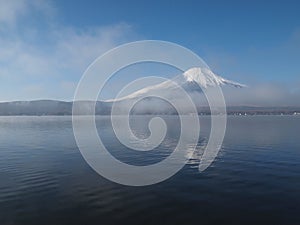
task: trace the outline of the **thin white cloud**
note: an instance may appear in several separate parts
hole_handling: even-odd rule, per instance
[[[1,24],[12,25],[16,22],[18,16],[20,16],[25,13],[28,9],[28,5],[27,5],[25,0],[12,0],[8,1],[2,0],[0,2],[0,22]]]
[[[56,10],[55,9],[52,5],[50,1],[32,0],[29,1],[25,0],[0,0],[0,22],[1,28],[5,27],[7,29],[11,29],[16,28],[18,22],[25,17],[28,16],[33,13],[39,13],[46,17],[50,18],[54,15]]]
[[[74,83],[79,80],[86,67],[97,57],[106,51],[118,45],[127,41],[132,40],[134,33],[128,24],[122,23],[109,26],[102,26],[86,28],[77,28],[69,26],[60,26],[56,21],[51,19],[56,10],[46,1],[26,1],[22,0],[4,1],[0,0],[0,90],[5,90],[2,87],[9,85],[11,92],[1,92],[0,101],[18,100],[42,98],[51,98],[72,99],[73,95],[69,85],[67,93],[64,89],[66,83]],[[34,13],[38,13],[41,18],[39,26],[32,22]]]
[[[57,57],[63,60],[59,60],[61,67],[68,67],[72,66],[72,68],[79,69],[85,68],[97,57],[101,54],[107,51],[118,44],[124,42],[128,40],[125,36],[131,32],[131,27],[127,24],[121,23],[116,25],[110,26],[89,28],[89,29],[83,31],[74,29],[69,29],[61,31],[57,34],[57,43],[55,53]]]

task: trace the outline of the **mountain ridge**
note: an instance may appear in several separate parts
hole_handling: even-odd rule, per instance
[[[72,111],[73,101],[50,100],[49,99],[45,100],[22,101],[2,102],[0,104],[0,116],[34,116],[51,115],[55,116],[72,115]],[[232,115],[240,114],[255,115],[281,115],[279,114],[291,115],[300,113],[300,106],[275,106],[271,107],[257,106],[227,106],[227,114]],[[100,101],[97,101],[95,111],[96,115],[110,115],[111,104]],[[88,115],[92,115],[94,102],[92,101],[80,101],[83,107],[90,109]],[[199,115],[209,115],[210,113],[209,107],[205,106],[198,110]],[[149,114],[169,115],[168,113],[144,113]],[[50,101],[53,104],[49,104]]]

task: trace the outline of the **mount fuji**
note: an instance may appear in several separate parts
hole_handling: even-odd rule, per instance
[[[167,101],[160,98],[161,96],[165,99],[175,101],[188,111],[188,107],[185,107],[187,102],[183,95],[182,90],[183,90],[190,96],[199,112],[203,110],[207,105],[207,101],[203,92],[204,89],[209,89],[213,91],[213,88],[225,86],[236,88],[242,88],[247,86],[233,81],[228,80],[217,75],[207,68],[202,68],[196,67],[188,70],[182,74],[176,76],[172,79],[164,81],[160,83],[143,88],[123,97],[102,101],[105,103],[112,106],[114,103],[119,112],[125,112],[134,100],[136,103],[131,110],[131,114],[176,114],[175,108]],[[189,114],[189,111],[184,112]]]
[[[207,68],[202,68],[196,67],[188,70],[182,74],[178,75],[172,79],[163,82],[155,85],[152,85],[134,92],[126,96],[120,98],[107,100],[103,102],[118,102],[122,101],[133,100],[137,98],[146,98],[152,95],[158,95],[166,96],[170,98],[178,98],[178,88],[183,88],[187,93],[191,94],[198,93],[202,93],[204,88],[205,89],[223,86],[231,86],[235,88],[242,88],[247,86],[233,81],[228,80],[217,75]]]

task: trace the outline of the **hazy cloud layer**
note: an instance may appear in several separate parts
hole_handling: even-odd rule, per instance
[[[80,29],[69,26],[64,26],[58,25],[55,18],[57,13],[54,6],[45,1],[26,1],[20,0],[4,1],[0,0],[0,88],[1,90],[0,101],[18,100],[42,98],[72,99],[75,87],[86,67],[97,57],[113,47],[120,44],[131,40],[134,35],[130,25],[123,23],[117,24],[110,26],[92,27],[84,29]]]
[[[250,86],[246,88],[240,89],[224,89],[224,94],[226,101],[227,105],[250,106],[266,106],[270,107],[275,106],[300,106],[300,88],[296,88],[292,89],[291,87],[283,85],[270,83],[268,84],[262,84]]]

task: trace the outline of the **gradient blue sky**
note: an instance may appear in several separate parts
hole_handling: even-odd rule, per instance
[[[174,42],[184,46],[195,52],[205,60],[212,70],[223,77],[251,85],[266,85],[275,89],[282,85],[284,90],[281,99],[288,98],[289,94],[299,92],[300,79],[300,17],[299,13],[300,1],[111,1],[50,1],[0,0],[0,101],[52,98],[53,99],[72,100],[74,89],[84,70],[95,58],[111,48],[129,41],[148,39],[156,39]],[[173,70],[165,70],[159,68],[151,70],[152,76],[155,71],[171,76]],[[122,82],[114,85],[115,91],[119,89]],[[105,93],[108,98],[112,93]]]

